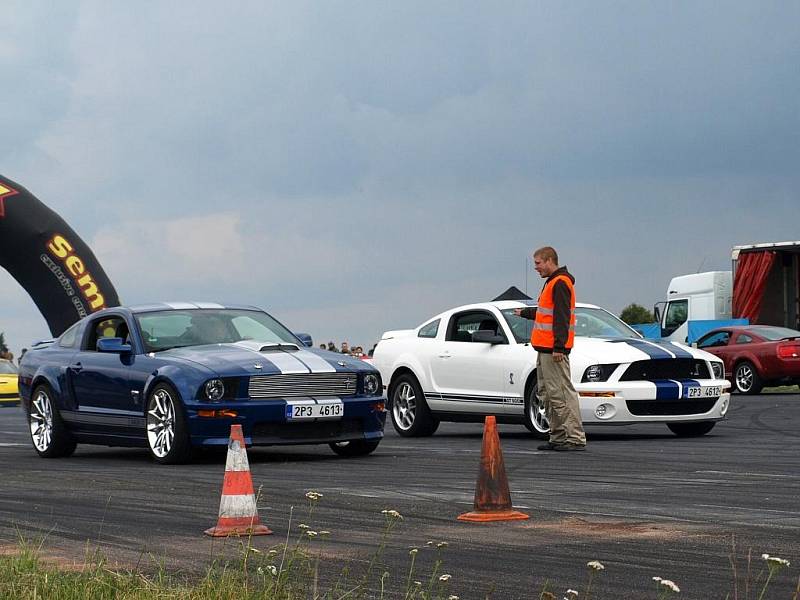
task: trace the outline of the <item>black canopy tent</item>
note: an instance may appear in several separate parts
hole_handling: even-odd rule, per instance
[[[497,297],[493,299],[493,301],[514,300],[532,300],[532,298],[527,295],[515,286],[511,286],[505,291]]]

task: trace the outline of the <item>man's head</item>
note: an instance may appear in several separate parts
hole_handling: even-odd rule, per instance
[[[348,353],[349,351],[349,346],[348,342],[344,341],[341,345],[341,352],[344,353]]]
[[[547,278],[559,268],[558,261],[558,256],[554,248],[546,246],[535,251],[533,255],[534,266],[535,270],[539,273],[542,278]]]

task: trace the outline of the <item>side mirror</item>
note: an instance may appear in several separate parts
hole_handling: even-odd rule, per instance
[[[309,347],[313,347],[313,341],[311,335],[306,333],[296,333],[295,336],[302,342],[304,346]]]
[[[495,332],[487,330],[479,330],[472,333],[472,342],[487,343],[494,345],[506,343],[504,336],[496,334]]]
[[[113,338],[102,338],[97,341],[97,349],[99,352],[123,354],[132,352],[132,346],[129,344],[125,344],[122,338],[111,337]]]

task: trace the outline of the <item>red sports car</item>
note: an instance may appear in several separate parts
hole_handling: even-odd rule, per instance
[[[735,391],[746,394],[757,394],[766,386],[800,384],[800,331],[782,327],[759,325],[721,328],[710,331],[698,340],[697,347],[707,351],[721,358],[724,362],[726,378],[732,379]]]

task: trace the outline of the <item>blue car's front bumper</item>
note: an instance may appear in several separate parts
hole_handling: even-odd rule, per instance
[[[276,445],[313,444],[382,438],[386,417],[386,397],[375,396],[363,398],[343,398],[344,415],[339,419],[322,419],[294,422],[286,420],[287,401],[283,399],[232,401],[216,403],[193,403],[185,405],[192,444],[196,446],[223,446],[228,444],[231,424],[241,424],[247,445]],[[224,412],[233,412],[236,416],[225,416]],[[212,411],[215,416],[206,416]]]

